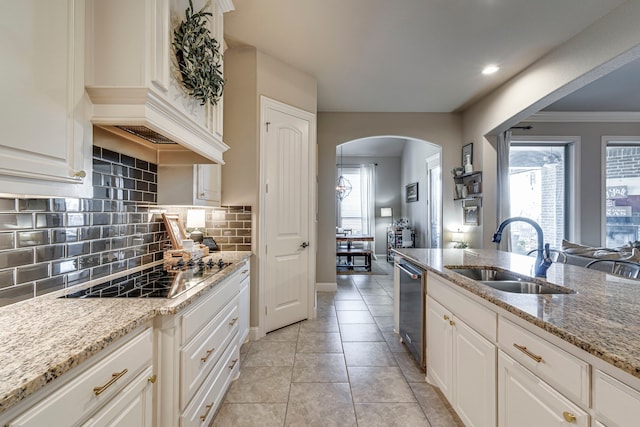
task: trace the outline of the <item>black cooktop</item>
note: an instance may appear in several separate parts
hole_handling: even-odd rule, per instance
[[[61,298],[172,298],[177,296],[200,283],[209,277],[232,264],[226,263],[219,259],[216,263],[210,258],[208,261],[190,262],[185,265],[181,263],[173,269],[166,269],[161,265],[143,270],[126,276],[96,284],[82,290],[60,297]]]

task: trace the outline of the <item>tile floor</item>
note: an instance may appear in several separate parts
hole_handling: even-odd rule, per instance
[[[392,265],[381,258],[376,262],[388,275],[343,275],[337,277],[338,289],[336,293],[318,293],[318,317],[311,321],[304,321],[267,334],[263,339],[245,344],[241,352],[241,375],[231,386],[213,422],[212,426],[403,426],[429,426],[434,427],[463,426],[448,404],[437,390],[425,382],[424,375],[393,331],[392,297],[393,293]]]

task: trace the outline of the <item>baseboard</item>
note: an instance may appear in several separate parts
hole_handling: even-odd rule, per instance
[[[319,292],[336,292],[337,290],[337,283],[316,283],[316,291]]]
[[[258,332],[259,328],[257,327],[250,327],[250,328],[247,341],[257,341],[258,339]]]

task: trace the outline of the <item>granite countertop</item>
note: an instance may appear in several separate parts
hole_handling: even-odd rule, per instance
[[[598,271],[561,263],[554,263],[548,271],[546,282],[572,289],[577,293],[565,294],[517,294],[498,291],[445,268],[445,266],[494,266],[532,277],[535,258],[501,251],[485,249],[395,249],[394,251],[405,258],[498,306],[632,375],[640,379],[640,281],[618,277]]]
[[[239,269],[248,262],[251,252],[215,252],[213,257],[233,264],[214,276],[212,280],[192,288],[174,299],[156,298],[112,298],[66,299],[57,297],[90,285],[89,283],[0,308],[0,384],[0,414],[12,406],[108,346],[119,338],[135,330],[159,315],[172,315],[187,307],[203,294]]]

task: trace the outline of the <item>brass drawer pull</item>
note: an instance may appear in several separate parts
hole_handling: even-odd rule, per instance
[[[574,423],[576,421],[577,417],[572,413],[565,411],[563,413],[564,420],[570,423]]]
[[[513,346],[537,362],[539,363],[544,359],[540,356],[535,354],[528,350],[526,346],[521,346],[515,343],[514,342]]]
[[[452,320],[450,320],[449,323],[452,327],[453,326],[455,325],[455,322]]]
[[[238,317],[233,318],[229,323],[229,326],[233,326],[236,322],[238,319]]]
[[[205,356],[201,358],[201,362],[203,362],[203,363],[207,361],[209,357],[215,349],[211,349],[206,351],[206,356]]]
[[[154,374],[147,379],[149,383],[155,384],[157,380],[157,376],[158,375]]]
[[[233,359],[231,365],[227,367],[231,370],[233,370],[233,369],[238,361],[237,357],[236,359]]]
[[[93,391],[96,396],[100,395],[102,393],[124,375],[128,372],[128,369],[124,369],[124,370],[118,373],[113,373],[111,378],[105,385],[96,387],[93,388]]]
[[[448,315],[444,315],[444,320],[450,320],[450,317]]]
[[[213,404],[210,404],[205,406],[206,407],[206,411],[204,415],[201,415],[200,418],[203,421],[205,421],[209,413],[213,406]]]
[[[243,270],[241,274],[246,274],[248,271],[249,270]]]

